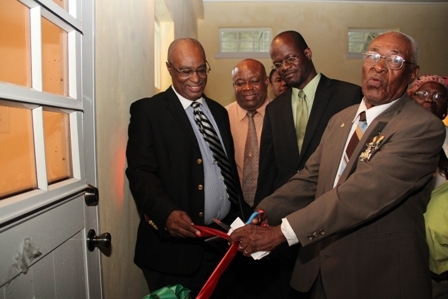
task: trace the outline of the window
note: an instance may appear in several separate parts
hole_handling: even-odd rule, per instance
[[[86,177],[83,146],[87,146],[87,134],[81,130],[85,127],[88,133],[87,114],[91,113],[89,101],[83,101],[88,89],[87,70],[84,77],[81,56],[88,65],[89,53],[81,54],[84,26],[75,16],[74,11],[81,12],[81,1],[71,0],[72,6],[68,6],[68,0],[50,0],[32,1],[0,0],[0,166],[0,207],[4,212],[0,217],[0,221],[22,214],[24,206],[30,209],[45,204],[60,194],[75,189],[85,188]],[[34,204],[25,204],[28,200]],[[86,43],[86,49],[91,49]],[[81,84],[83,77],[85,82]]]
[[[362,59],[362,55],[368,48],[371,42],[375,37],[384,32],[390,31],[390,29],[363,29],[349,28],[348,35],[348,51],[347,58]]]
[[[215,58],[244,58],[248,57],[261,58],[269,58],[269,48],[272,34],[271,29],[267,28],[221,28],[219,31],[219,53],[215,55]]]

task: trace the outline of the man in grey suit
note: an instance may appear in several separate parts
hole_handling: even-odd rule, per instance
[[[269,227],[250,224],[235,231],[231,236],[231,242],[239,242],[240,250],[246,255],[262,250],[271,250],[283,243],[301,245],[291,280],[291,287],[302,292],[309,292],[310,298],[325,299],[398,299],[431,299],[431,287],[428,266],[428,249],[426,244],[423,214],[430,196],[429,182],[437,165],[439,151],[444,139],[445,131],[440,119],[429,113],[423,113],[406,93],[407,86],[416,78],[418,71],[418,46],[412,38],[400,32],[387,32],[374,39],[364,57],[362,72],[362,88],[364,97],[360,105],[350,107],[335,115],[330,121],[320,144],[303,169],[286,184],[262,201],[257,208],[265,210]],[[347,162],[345,156],[358,125],[368,126]]]
[[[270,47],[270,53],[273,66],[290,87],[268,105],[266,109],[260,147],[260,159],[259,174],[255,199],[255,206],[263,199],[285,183],[298,171],[302,169],[308,159],[318,146],[328,122],[333,115],[345,108],[360,103],[362,96],[361,88],[356,85],[346,82],[329,78],[322,74],[317,72],[313,63],[311,50],[300,33],[293,31],[286,31],[277,35],[273,40]],[[273,268],[278,267],[282,298],[297,298],[298,294],[292,291],[289,284],[295,258],[300,247],[296,246],[288,249],[282,248],[275,253],[279,255],[278,260],[273,261]],[[302,117],[297,110],[300,104],[295,96],[301,89],[306,95],[307,112],[308,120],[300,122]],[[304,130],[304,136],[299,137],[299,130]],[[301,137],[303,140],[300,147],[298,141]]]

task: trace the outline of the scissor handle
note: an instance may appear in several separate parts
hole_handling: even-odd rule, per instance
[[[259,215],[263,215],[264,213],[264,211],[263,210],[259,210],[252,213],[252,214],[246,222],[246,224],[248,224],[252,223],[253,219]]]

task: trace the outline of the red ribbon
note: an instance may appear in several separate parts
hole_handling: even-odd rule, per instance
[[[213,272],[201,290],[196,299],[208,299],[212,294],[221,276],[224,271],[228,266],[236,254],[238,250],[238,243],[233,243],[230,247]],[[203,237],[212,236],[218,236],[228,241],[229,237],[225,232],[215,229],[198,225],[194,225],[194,227],[201,231]]]

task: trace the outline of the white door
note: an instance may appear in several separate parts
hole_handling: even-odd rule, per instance
[[[102,298],[101,269],[101,252],[94,245],[108,246],[108,239],[95,243],[95,233],[100,234],[95,189],[88,186],[97,186],[94,109],[94,45],[93,40],[94,18],[94,0],[0,0],[0,299],[39,299]]]

